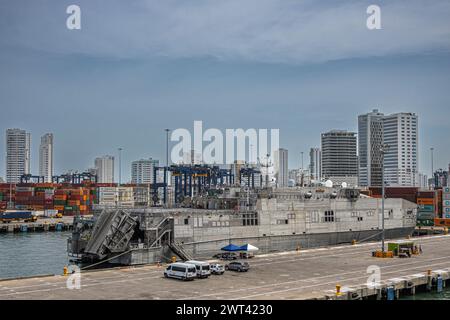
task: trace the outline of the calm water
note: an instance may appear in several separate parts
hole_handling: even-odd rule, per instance
[[[28,233],[4,233],[0,234],[0,279],[6,278],[46,274],[63,274],[63,267],[69,263],[66,250],[67,248],[66,241],[71,232],[30,232]]]
[[[450,300],[450,288],[445,288],[443,292],[441,293],[421,293],[417,294],[414,296],[405,296],[400,299],[403,300]]]

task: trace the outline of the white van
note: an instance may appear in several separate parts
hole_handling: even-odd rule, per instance
[[[182,263],[173,263],[168,266],[164,272],[164,277],[169,278],[175,278],[185,280],[192,280],[197,277],[196,268],[196,266],[192,264]]]
[[[202,261],[188,260],[190,261],[186,261],[185,263],[194,265],[196,269],[198,279],[199,278],[208,278],[211,274],[210,268],[210,264],[207,262]]]

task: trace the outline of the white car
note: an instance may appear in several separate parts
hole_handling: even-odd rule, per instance
[[[184,263],[173,263],[168,266],[164,272],[164,277],[169,278],[175,278],[185,280],[192,280],[197,277],[197,274],[195,265]]]
[[[224,274],[225,270],[224,266],[220,264],[212,264],[211,263],[210,268],[212,274],[220,275]]]

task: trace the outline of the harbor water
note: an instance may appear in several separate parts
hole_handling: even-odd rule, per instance
[[[0,279],[31,276],[35,275],[52,274],[62,274],[64,266],[68,265],[69,262],[67,254],[67,240],[71,232],[29,232],[27,233],[6,233],[0,234]]]

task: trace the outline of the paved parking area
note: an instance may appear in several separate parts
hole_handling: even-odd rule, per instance
[[[81,288],[69,290],[66,285],[68,277],[60,276],[0,281],[0,299],[168,299],[172,300],[211,299],[221,300],[304,299],[323,296],[325,291],[334,289],[337,283],[343,286],[349,286],[366,283],[368,276],[367,267],[373,265],[380,266],[382,280],[424,272],[429,269],[440,269],[450,267],[450,236],[435,236],[415,239],[416,243],[421,244],[423,249],[422,255],[402,259],[398,258],[388,259],[372,258],[371,253],[375,248],[379,248],[379,243],[370,243],[306,250],[302,251],[260,255],[248,260],[250,264],[250,271],[243,273],[228,271],[222,276],[212,276],[207,279],[198,279],[186,282],[162,277],[164,267],[149,266],[109,269],[91,272],[82,272],[81,277]]]

